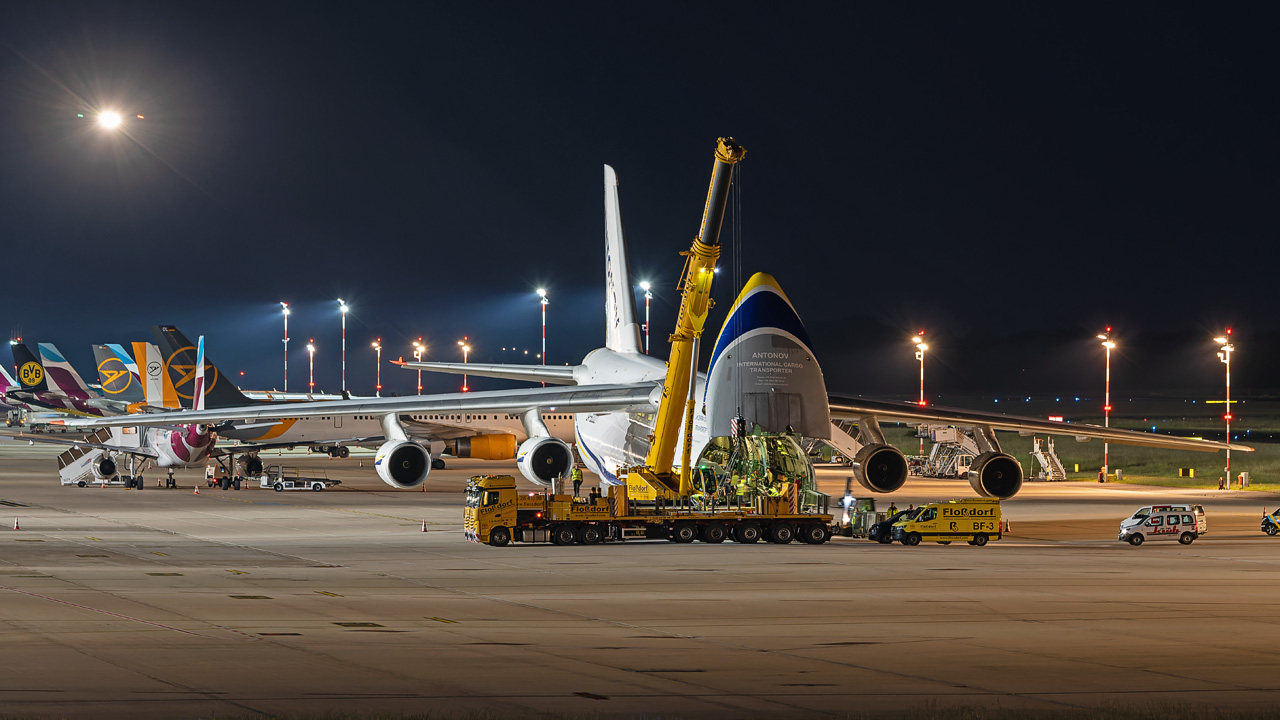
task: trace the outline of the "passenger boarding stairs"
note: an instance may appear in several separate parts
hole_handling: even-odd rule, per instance
[[[922,469],[922,475],[929,477],[958,477],[967,473],[971,461],[980,453],[975,440],[959,429],[952,427],[928,426],[929,437],[934,443]]]
[[[1066,477],[1065,468],[1055,452],[1053,438],[1048,438],[1043,441],[1038,438],[1033,438],[1033,448],[1032,455],[1044,470],[1045,479],[1054,482],[1064,481]]]
[[[824,455],[823,446],[831,448],[828,452],[833,462],[845,465],[850,465],[861,446],[857,439],[858,433],[857,424],[854,420],[832,420],[832,430],[830,439],[809,439],[804,447],[809,456],[816,459]]]
[[[82,481],[87,484],[106,481],[110,484],[115,484],[115,478],[97,479],[94,474],[94,467],[105,451],[99,448],[90,446],[86,447],[74,446],[57,457],[61,485],[72,485]],[[104,428],[84,438],[87,443],[117,446],[123,448],[137,448],[139,444],[138,428]]]

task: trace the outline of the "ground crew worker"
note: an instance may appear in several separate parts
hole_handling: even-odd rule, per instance
[[[781,487],[786,481],[786,477],[780,472],[776,470],[770,470],[765,473],[770,489],[769,493],[772,497],[781,494]]]
[[[573,486],[573,495],[576,499],[579,496],[580,488],[583,481],[583,477],[581,469],[576,466],[571,470],[571,475]]]
[[[731,504],[736,493],[736,486],[731,482],[730,478],[727,474],[721,482],[721,494],[726,505]]]
[[[897,513],[897,511],[896,504],[892,503],[891,504],[888,509],[889,516]]]

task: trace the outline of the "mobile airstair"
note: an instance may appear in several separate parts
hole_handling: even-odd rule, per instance
[[[954,427],[938,426],[928,426],[928,436],[934,443],[927,458],[924,463],[921,474],[927,477],[935,477],[950,478],[961,477],[967,474],[972,461],[979,453],[976,442],[960,429]]]
[[[113,462],[100,466],[99,461],[103,459],[103,450],[90,446],[83,447],[75,446],[57,456],[61,485],[78,485],[82,487],[88,484],[96,484],[117,485],[121,483]],[[92,435],[85,437],[86,441],[98,444],[111,444],[113,436],[110,428],[102,428]],[[95,476],[95,467],[101,472],[104,468],[110,471],[102,477]]]
[[[832,420],[832,431],[830,439],[808,439],[805,449],[807,453],[814,462],[834,463],[841,465],[850,465],[861,446],[857,439],[858,430],[855,420]]]
[[[1043,479],[1053,482],[1060,482],[1066,480],[1066,473],[1065,468],[1055,452],[1053,438],[1047,438],[1043,440],[1039,438],[1033,438],[1033,449],[1032,454],[1043,470]]]

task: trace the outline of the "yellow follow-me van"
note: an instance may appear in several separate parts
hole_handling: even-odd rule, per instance
[[[922,540],[948,544],[954,541],[965,541],[972,545],[983,546],[990,540],[998,540],[1003,538],[1000,501],[993,498],[973,498],[926,504],[922,506],[912,515],[906,516],[893,527],[892,538],[906,545],[918,545]]]

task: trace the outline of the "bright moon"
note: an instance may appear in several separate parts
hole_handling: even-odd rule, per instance
[[[101,126],[108,128],[114,128],[120,125],[122,118],[118,113],[110,111],[102,113],[99,117],[99,122]]]

